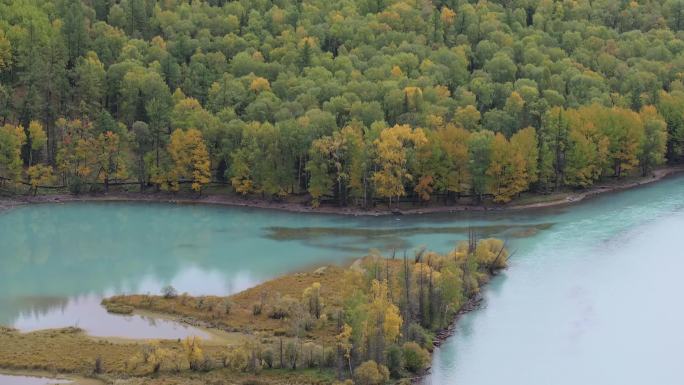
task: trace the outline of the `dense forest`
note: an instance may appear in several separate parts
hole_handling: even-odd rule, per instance
[[[586,1],[514,0],[468,2],[461,0],[200,0],[1,0],[0,5],[0,178],[5,189],[15,189],[19,183],[29,184],[35,193],[40,186],[64,186],[75,192],[108,189],[112,183],[137,183],[141,188],[177,191],[184,182],[198,192],[210,182],[226,183],[238,194],[277,198],[308,192],[314,204],[327,200],[366,207],[379,201],[453,199],[463,196],[506,202],[525,191],[547,192],[563,188],[585,188],[604,178],[647,172],[662,163],[680,161],[684,148],[684,1]]]

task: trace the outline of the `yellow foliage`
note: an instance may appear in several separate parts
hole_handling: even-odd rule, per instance
[[[419,180],[414,189],[414,191],[418,194],[421,199],[425,201],[429,201],[433,190],[432,184],[433,182],[433,177],[430,175],[423,175]]]
[[[251,90],[256,93],[259,93],[263,91],[267,91],[270,90],[270,84],[268,80],[262,77],[255,77],[252,81],[250,85],[250,90]]]
[[[357,385],[379,385],[383,384],[389,380],[389,370],[383,365],[377,364],[375,361],[369,360],[358,366],[354,372],[354,377]]]
[[[396,341],[400,334],[400,329],[403,322],[402,317],[400,316],[398,307],[394,305],[388,295],[388,287],[386,281],[373,280],[371,284],[371,300],[368,305],[368,309],[369,318],[366,323],[365,336],[371,336],[376,334],[378,325],[382,325],[382,330],[385,340],[392,342]]]
[[[169,174],[169,179],[171,183],[171,188],[177,191],[179,187],[179,183],[182,178],[189,178],[192,182],[192,189],[201,193],[202,186],[210,182],[210,166],[209,155],[201,133],[198,129],[190,129],[186,131],[178,129],[172,133],[170,142],[168,148],[169,155],[173,161],[173,166]]]
[[[406,168],[407,158],[407,151],[413,147],[419,147],[427,144],[427,138],[421,128],[412,129],[407,125],[396,125],[390,128],[386,128],[380,133],[380,137],[373,142],[377,153],[380,170],[373,173],[372,178],[375,185],[376,191],[379,196],[392,199],[394,197],[400,197],[405,195],[404,180],[411,180],[413,177]]]
[[[496,269],[501,268],[505,268],[507,264],[508,252],[502,240],[491,238],[483,239],[479,241],[476,247],[475,254],[476,259],[479,264],[489,266]]]
[[[29,125],[29,137],[31,141],[31,150],[36,151],[43,149],[47,142],[47,137],[44,129],[41,123],[37,121],[31,121]]]
[[[525,190],[528,186],[528,178],[525,159],[521,153],[515,149],[501,133],[497,133],[492,142],[490,165],[485,174],[489,177],[488,191],[494,195],[494,201],[504,203],[509,201],[517,194]]]
[[[182,341],[182,347],[184,352],[185,358],[189,364],[190,368],[194,370],[198,369],[200,363],[203,358],[203,352],[201,346],[201,338],[194,336],[192,337],[186,337],[186,339]]]
[[[38,164],[29,167],[27,171],[29,182],[34,191],[34,195],[36,193],[39,186],[43,186],[51,184],[54,179],[52,166],[42,164]]]
[[[444,6],[441,11],[440,18],[443,23],[448,26],[449,26],[453,23],[456,16],[456,12],[445,6]]]

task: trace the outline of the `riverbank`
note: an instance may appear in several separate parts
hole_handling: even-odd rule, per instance
[[[47,372],[48,371],[32,370],[14,370],[0,369],[0,376],[4,375],[14,377],[20,377],[24,378],[27,377],[32,380],[44,380],[46,384],[62,383],[70,385],[102,385],[106,383],[97,379]]]
[[[242,197],[231,193],[211,191],[201,196],[189,192],[171,193],[160,192],[148,193],[117,191],[106,193],[76,195],[63,193],[28,196],[19,195],[0,197],[0,211],[27,204],[81,202],[135,202],[185,204],[200,204],[268,209],[300,213],[315,213],[358,216],[409,215],[436,213],[503,211],[515,211],[571,205],[597,196],[647,185],[684,172],[684,165],[659,168],[653,171],[648,177],[634,177],[604,182],[582,191],[564,191],[547,194],[526,193],[507,204],[462,204],[447,205],[433,204],[424,206],[404,205],[392,209],[382,206],[377,206],[371,209],[363,209],[356,207],[341,207],[334,205],[322,205],[314,208],[304,200],[285,201],[281,202]]]

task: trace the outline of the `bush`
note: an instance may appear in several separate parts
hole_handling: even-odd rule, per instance
[[[402,350],[404,363],[405,368],[410,371],[414,373],[418,373],[425,369],[430,361],[430,357],[428,352],[424,349],[420,347],[417,343],[413,342],[407,342],[402,346]]]
[[[323,367],[332,368],[335,366],[337,358],[337,353],[335,349],[328,347],[324,348]]]
[[[261,314],[262,312],[262,304],[260,303],[254,303],[252,309],[252,314],[255,316],[257,316]]]
[[[178,294],[176,290],[173,286],[169,285],[168,285],[164,287],[163,287],[161,291],[164,298],[168,299],[172,298],[176,298]]]
[[[268,347],[262,352],[261,357],[264,362],[268,367],[269,369],[274,367],[273,366],[275,358],[275,355],[273,351],[270,347]]]
[[[249,357],[247,352],[243,348],[239,347],[239,348],[234,349],[229,353],[228,357],[228,361],[229,365],[232,370],[242,372],[247,370],[249,365]]]
[[[391,376],[394,378],[398,378],[401,377],[401,372],[404,366],[402,352],[401,348],[395,345],[391,345],[386,352],[386,360],[387,366]]]
[[[199,363],[198,370],[203,371],[210,371],[215,368],[214,367],[214,361],[209,354],[204,354],[202,358]]]
[[[378,364],[372,359],[361,364],[354,372],[354,377],[357,385],[380,385],[389,380],[389,371],[385,366]]]
[[[428,349],[433,346],[433,339],[431,334],[419,324],[414,322],[415,323],[411,323],[408,329],[408,339],[416,342],[422,347]]]
[[[298,304],[296,300],[290,297],[286,296],[275,299],[270,306],[268,316],[273,319],[282,319],[290,316]]]
[[[224,298],[220,304],[220,309],[221,313],[226,314],[224,315],[229,315],[233,306],[233,304],[231,300],[226,298],[225,300]]]

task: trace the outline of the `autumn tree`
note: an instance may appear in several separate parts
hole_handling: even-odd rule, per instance
[[[373,173],[372,178],[377,196],[384,198],[388,198],[390,206],[393,198],[398,199],[406,194],[404,184],[407,181],[412,181],[414,177],[408,168],[409,162],[413,155],[415,148],[423,145],[428,141],[422,129],[418,128],[412,129],[407,125],[396,125],[390,128],[385,128],[380,134],[379,138],[374,141],[374,145],[377,156],[377,161],[379,170]]]
[[[527,167],[527,163],[523,153],[515,149],[505,137],[501,133],[497,133],[494,137],[491,144],[491,156],[489,166],[485,174],[489,177],[487,190],[494,196],[494,201],[504,203],[510,201],[513,197],[526,189],[529,183]]]
[[[603,173],[608,161],[608,150],[609,140],[595,123],[591,112],[600,107],[593,106],[588,108],[583,108],[577,111],[573,110],[568,111],[567,116],[569,123],[568,146],[566,157],[565,183],[572,186],[576,186],[585,188],[591,186]]]
[[[41,123],[37,121],[31,121],[28,128],[27,143],[28,141],[28,150],[29,154],[28,159],[28,166],[30,167],[33,163],[33,158],[35,153],[40,154],[44,150],[47,143],[47,137],[44,129]]]
[[[0,170],[2,177],[11,181],[15,181],[20,178],[23,164],[21,156],[21,149],[26,140],[26,136],[23,127],[6,124],[0,128]]]
[[[191,188],[201,194],[202,186],[210,182],[209,155],[204,142],[200,131],[192,128],[186,131],[179,129],[175,130],[172,134],[168,149],[169,154],[172,161],[172,165],[168,175],[169,186],[173,191],[178,191],[180,182],[186,180],[191,182]]]
[[[50,165],[38,164],[37,165],[31,166],[27,169],[27,174],[30,186],[33,191],[34,196],[38,193],[38,188],[42,186],[47,186],[51,185],[54,179],[53,169]]]
[[[93,158],[93,170],[95,170],[96,178],[103,182],[105,191],[108,191],[110,181],[125,179],[127,176],[127,162],[125,148],[124,149],[125,141],[121,139],[120,135],[111,131],[107,131],[100,134],[95,138],[89,141],[93,152],[93,156],[88,158]]]

